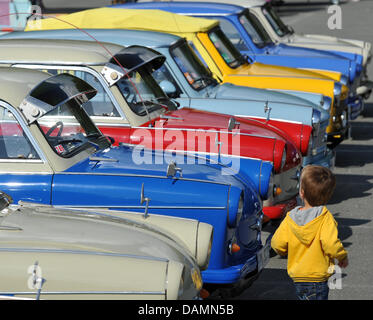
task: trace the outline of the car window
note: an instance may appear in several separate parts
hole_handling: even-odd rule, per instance
[[[89,147],[94,144],[98,146],[99,141],[103,136],[102,134],[85,112],[83,112],[79,103],[73,99],[72,99],[44,114],[37,119],[37,124],[51,147],[59,156],[67,158],[72,156]]]
[[[61,73],[69,73],[84,80],[97,90],[96,96],[91,99],[83,105],[83,107],[89,116],[112,117],[121,117],[112,102],[109,96],[100,82],[94,75],[86,71],[80,70],[46,69],[45,71],[55,75]]]
[[[182,42],[182,43],[175,45],[171,48],[170,52],[175,62],[186,79],[193,89],[198,91],[203,89],[212,84],[216,84],[210,72],[201,61],[187,42]]]
[[[242,65],[243,62],[241,53],[234,46],[229,39],[221,29],[220,26],[219,28],[215,28],[210,31],[208,35],[211,41],[227,65],[233,69],[237,68]]]
[[[263,27],[257,17],[250,12],[246,10],[239,16],[239,20],[241,24],[251,38],[253,42],[258,48],[262,48],[272,43],[272,41],[266,30]]]
[[[249,49],[246,45],[240,34],[237,30],[235,26],[229,21],[223,18],[217,18],[220,22],[220,27],[227,36],[231,41],[238,51],[249,51]]]
[[[152,72],[152,75],[157,82],[165,92],[170,98],[178,98],[182,92],[182,91],[178,85],[168,69],[165,65],[162,65],[161,67],[156,70]],[[172,87],[172,91],[174,92],[169,92],[163,87],[167,85]]]
[[[262,11],[265,17],[270,24],[272,28],[280,38],[288,34],[292,33],[286,25],[281,19],[277,12],[276,11],[273,7],[269,5],[265,5],[262,9]]]
[[[41,159],[24,132],[21,126],[10,110],[0,105],[0,159]]]

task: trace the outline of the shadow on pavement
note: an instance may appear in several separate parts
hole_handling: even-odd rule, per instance
[[[336,148],[336,161],[335,163],[336,167],[344,168],[349,167],[361,167],[367,164],[373,163],[373,149],[371,145],[358,145],[346,144],[344,143]]]
[[[356,198],[371,197],[372,193],[371,192],[373,185],[369,180],[373,180],[373,176],[367,175],[339,174],[335,174],[336,178],[336,187],[333,196],[329,202],[329,204],[337,204],[348,199]]]
[[[296,300],[295,292],[292,281],[289,277],[286,270],[282,269],[268,269],[263,270],[258,279],[254,282],[252,286],[247,289],[238,297],[235,299],[264,300]],[[277,257],[272,259],[278,259]]]

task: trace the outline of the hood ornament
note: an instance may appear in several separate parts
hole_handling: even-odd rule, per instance
[[[240,125],[240,123],[236,121],[237,120],[233,117],[230,117],[228,124],[228,130],[231,131],[237,126],[235,125]]]
[[[179,172],[180,176],[181,179],[182,177],[182,169],[177,167],[177,165],[175,161],[172,161],[168,166],[166,175],[167,177],[172,176],[170,177],[175,177],[176,173]]]
[[[28,273],[32,275],[28,278],[28,285],[30,289],[37,289],[36,300],[40,300],[41,291],[43,286],[46,281],[47,280],[42,277],[42,274],[41,269],[38,263],[38,261],[35,262],[35,263],[28,268]]]
[[[266,120],[269,121],[270,119],[270,114],[272,109],[270,106],[269,108],[268,101],[266,101],[264,107],[264,113],[267,113],[267,117]]]
[[[151,199],[147,197],[144,196],[144,183],[142,183],[141,191],[140,202],[141,206],[144,202],[146,202],[144,216],[145,220],[148,216],[148,211],[149,203]]]

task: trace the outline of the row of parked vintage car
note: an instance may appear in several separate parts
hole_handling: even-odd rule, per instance
[[[298,182],[302,166],[315,163],[333,169],[335,156],[334,148],[349,135],[349,122],[364,112],[364,100],[369,97],[372,87],[366,72],[371,59],[371,45],[364,42],[313,35],[298,35],[282,21],[267,1],[251,0],[247,7],[207,2],[150,2],[100,8],[30,21],[24,31],[7,33],[0,37],[0,183],[1,197],[0,238],[1,276],[0,295],[26,298],[79,299],[196,299],[213,295],[236,294],[248,286],[265,266],[269,259],[270,237],[265,242],[261,238],[262,223],[272,219],[279,219],[297,203]]]

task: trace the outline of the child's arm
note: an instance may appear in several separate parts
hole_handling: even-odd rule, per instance
[[[274,234],[271,240],[271,244],[272,248],[276,251],[276,253],[282,256],[286,256],[287,254],[288,246],[287,231],[286,233],[287,225],[287,216],[281,223],[280,225]]]
[[[322,227],[321,232],[320,238],[323,249],[326,255],[336,259],[340,262],[344,261],[347,257],[347,253],[338,237],[337,223],[331,214],[329,213]]]

